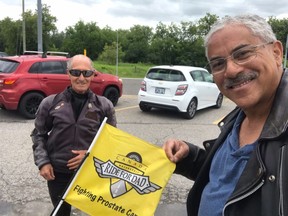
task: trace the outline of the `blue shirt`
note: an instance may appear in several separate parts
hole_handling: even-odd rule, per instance
[[[238,141],[240,125],[245,116],[242,111],[238,116],[232,130],[221,147],[216,152],[212,162],[209,174],[209,181],[207,185],[206,185],[202,194],[201,199],[198,216],[221,216],[223,208],[226,202],[233,191],[244,168],[257,142],[243,146],[242,148],[239,148],[239,139]]]

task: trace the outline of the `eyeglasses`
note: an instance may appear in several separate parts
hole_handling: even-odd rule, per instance
[[[250,45],[243,47],[238,50],[234,51],[232,54],[225,58],[218,58],[211,61],[206,65],[206,67],[209,65],[213,76],[214,75],[221,73],[225,71],[227,67],[227,61],[230,57],[234,63],[238,65],[242,65],[252,60],[257,57],[257,50],[261,48],[265,47],[265,45],[273,44],[273,42],[266,42],[268,43],[264,43],[256,45]]]
[[[94,74],[94,70],[83,70],[71,69],[70,71],[69,69],[69,73],[73,76],[78,77],[80,77],[81,73],[84,77],[89,77],[93,75]]]

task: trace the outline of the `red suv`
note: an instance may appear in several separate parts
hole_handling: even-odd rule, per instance
[[[67,53],[53,52],[42,53],[28,52],[20,56],[0,57],[0,107],[9,110],[18,110],[21,114],[30,119],[35,118],[35,113],[42,99],[49,95],[61,92],[71,83],[66,72],[67,66],[67,61],[69,57]],[[91,83],[91,87],[92,91],[99,95],[102,95],[108,98],[113,104],[115,106],[122,95],[122,81],[119,77],[97,71],[94,79]]]

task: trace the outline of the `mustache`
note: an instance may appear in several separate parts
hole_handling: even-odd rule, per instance
[[[88,82],[85,80],[77,80],[77,82],[75,83],[80,84],[86,84]]]
[[[258,73],[255,71],[252,71],[248,72],[244,72],[238,73],[236,77],[234,78],[228,78],[224,80],[224,88],[227,89],[232,88],[232,87],[248,81],[250,81],[258,77]]]

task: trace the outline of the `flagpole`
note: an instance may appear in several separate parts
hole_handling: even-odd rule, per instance
[[[92,142],[92,143],[88,149],[85,155],[85,156],[82,161],[79,168],[77,169],[76,173],[73,178],[65,192],[61,199],[56,208],[52,211],[51,216],[56,216],[56,215],[64,201],[71,188],[75,181],[80,171],[83,166],[82,166],[84,162],[88,156],[90,152],[94,145],[95,145],[96,141],[101,133],[105,124],[107,120],[107,117],[105,117],[101,124],[101,125]]]
[[[107,117],[105,117],[99,129],[92,142],[92,146],[91,144],[87,151],[88,154],[94,146],[96,142],[96,141],[101,133],[106,122],[107,121]]]

